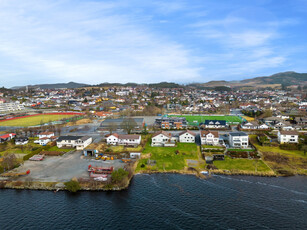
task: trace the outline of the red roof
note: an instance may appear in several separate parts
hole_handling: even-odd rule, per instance
[[[16,136],[16,134],[14,133],[10,133],[8,134],[7,134],[0,136],[1,139],[6,139],[12,136]]]

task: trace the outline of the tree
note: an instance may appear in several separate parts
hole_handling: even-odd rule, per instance
[[[18,163],[15,154],[5,154],[1,163],[2,167],[7,170],[13,169],[17,164]]]
[[[272,111],[268,109],[266,110],[265,110],[263,114],[263,118],[271,117],[272,115]]]
[[[137,124],[133,118],[124,118],[122,123],[121,124],[121,128],[125,130],[129,135],[133,129],[137,126]]]
[[[76,192],[81,189],[81,187],[78,181],[72,180],[64,183],[66,189],[71,192]]]
[[[117,127],[116,123],[112,122],[108,125],[108,130],[110,133],[111,135],[117,128]]]
[[[119,183],[123,181],[125,177],[127,177],[129,173],[123,169],[121,168],[117,169],[119,170],[114,170],[111,175],[112,181],[112,182],[117,183]]]

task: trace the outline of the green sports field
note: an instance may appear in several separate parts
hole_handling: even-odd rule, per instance
[[[205,116],[199,115],[170,115],[170,117],[185,117],[189,125],[200,125],[198,124],[206,121],[204,120],[226,120],[227,123],[231,124],[235,124],[242,123],[242,121],[240,117],[232,115],[227,116],[227,115],[218,116],[216,115],[203,115]]]
[[[24,127],[40,125],[41,124],[59,120],[66,118],[69,118],[74,116],[76,115],[38,115],[36,116],[26,117],[12,120],[2,121],[0,122],[0,126],[19,126]]]

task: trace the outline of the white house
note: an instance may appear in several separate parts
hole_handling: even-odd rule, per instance
[[[196,134],[193,132],[189,130],[185,130],[187,131],[184,131],[180,133],[179,134],[179,142],[186,143],[195,143],[195,138]]]
[[[201,144],[204,145],[219,145],[219,136],[218,131],[212,131],[206,130],[202,130],[201,133],[200,137],[201,139]]]
[[[253,121],[248,121],[250,122],[247,122],[243,124],[241,124],[241,128],[243,129],[247,129],[254,130],[259,128],[259,126],[257,122]]]
[[[121,145],[138,146],[141,142],[141,136],[139,135],[129,134],[123,135],[115,133],[107,137],[107,144],[112,145]]]
[[[66,147],[71,148],[75,148],[78,150],[82,150],[90,144],[92,143],[92,137],[86,136],[62,136],[58,138],[56,142],[58,148]]]
[[[57,138],[54,136],[54,132],[42,132],[38,135],[39,139],[34,141],[34,143],[36,143],[43,146],[47,145],[47,143],[48,143],[55,140]]]
[[[269,126],[266,124],[264,123],[260,125],[257,127],[260,129],[269,129]]]
[[[172,137],[171,134],[164,131],[158,131],[160,132],[156,132],[152,137],[152,141],[151,146],[164,146],[168,143],[172,143],[171,142]],[[175,143],[172,144],[175,145]]]
[[[231,147],[235,147],[246,148],[248,147],[249,139],[248,135],[246,133],[242,132],[230,132],[229,135],[229,144]]]
[[[42,132],[38,134],[39,139],[47,137],[48,138],[52,138],[50,137],[55,136],[54,132]]]
[[[24,145],[28,143],[29,141],[27,137],[23,137],[19,138],[15,138],[15,144],[18,145]]]
[[[278,141],[280,144],[289,143],[298,143],[298,139],[299,135],[298,132],[294,131],[287,131],[281,130],[283,131],[278,131]]]

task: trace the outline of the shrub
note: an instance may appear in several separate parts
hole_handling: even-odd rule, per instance
[[[112,181],[112,182],[117,183],[118,183],[124,180],[125,177],[128,176],[128,172],[121,168],[117,169],[119,170],[114,170],[111,175]]]
[[[70,180],[72,181],[66,182],[64,184],[66,189],[71,192],[76,192],[81,189],[81,187],[78,181]]]
[[[295,144],[282,144],[278,147],[280,147],[280,149],[287,150],[299,150],[299,145]]]

